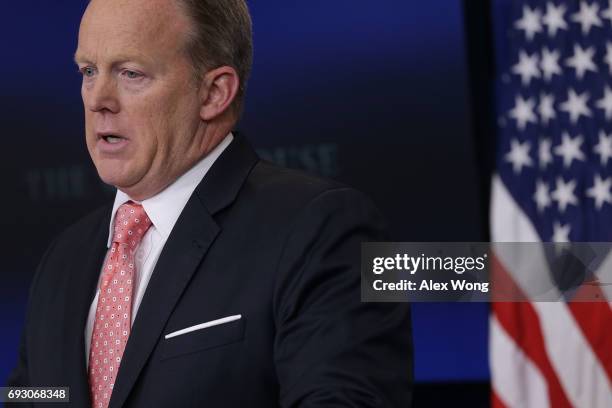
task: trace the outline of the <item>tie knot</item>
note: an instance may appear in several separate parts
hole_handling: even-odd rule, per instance
[[[151,226],[151,222],[142,206],[131,201],[129,201],[118,208],[115,218],[114,225],[113,241],[122,244],[127,244],[132,250],[139,244],[147,230]]]

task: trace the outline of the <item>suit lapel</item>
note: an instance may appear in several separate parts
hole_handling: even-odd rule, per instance
[[[139,308],[123,357],[109,406],[118,408],[123,405],[154,348],[160,339],[167,321],[196,270],[220,231],[220,227],[213,217],[215,213],[231,204],[258,158],[245,140],[236,135],[234,140],[216,161],[194,192],[176,223],[163,249],[152,275]]]
[[[81,259],[76,258],[69,282],[69,296],[66,303],[67,307],[65,315],[71,318],[67,319],[66,336],[67,341],[59,347],[65,347],[66,368],[71,386],[70,393],[70,402],[76,406],[91,406],[87,371],[86,370],[85,342],[84,333],[90,305],[95,295],[100,271],[107,249],[108,227],[110,220],[111,207],[104,212],[95,231],[87,251],[74,254]]]

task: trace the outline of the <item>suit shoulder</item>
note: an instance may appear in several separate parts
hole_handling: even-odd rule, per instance
[[[256,222],[265,224],[269,228],[276,224],[281,229],[288,228],[296,222],[297,218],[309,219],[312,217],[324,219],[332,214],[355,214],[362,211],[375,213],[377,210],[374,204],[366,195],[355,189],[339,182],[308,174],[302,171],[284,168],[266,161],[260,161],[253,169],[240,192],[239,198],[235,203],[234,209],[241,214],[246,214],[238,218],[243,220],[257,213]]]
[[[87,241],[87,239],[82,237],[91,237],[94,232],[99,230],[101,223],[109,222],[110,218],[110,213],[112,209],[112,203],[108,203],[97,208],[68,226],[56,237],[56,244],[60,245],[65,242],[73,244],[76,240]]]
[[[89,213],[66,228],[56,236],[48,246],[45,252],[40,259],[33,281],[31,289],[31,293],[36,292],[36,287],[45,287],[52,282],[62,279],[71,257],[66,255],[77,253],[88,249],[92,244],[92,240],[103,226],[103,222],[108,222],[109,218],[108,215],[113,207],[106,205]],[[105,231],[108,231],[108,224]]]
[[[326,191],[338,189],[344,189],[349,187],[341,183],[328,179],[310,174],[303,171],[282,167],[262,159],[253,169],[248,180],[249,186],[259,192],[274,195],[281,195],[287,197],[293,197],[307,201],[321,194]]]

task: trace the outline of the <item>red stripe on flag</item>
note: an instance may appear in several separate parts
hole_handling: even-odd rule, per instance
[[[603,302],[573,302],[569,303],[569,308],[581,330],[604,369],[608,377],[608,381],[612,383],[612,311],[608,303]],[[578,292],[588,291],[590,298],[599,297],[601,300],[606,298],[599,286],[583,286]],[[584,297],[579,292],[576,296],[577,300]]]
[[[549,398],[552,407],[572,407],[549,360],[537,314],[530,302],[493,302],[492,308],[499,322],[522,350],[540,371],[547,383]],[[510,275],[499,261],[493,254],[491,265],[495,280],[506,282],[513,282]],[[516,284],[513,288],[506,288],[516,293],[522,292]]]
[[[491,408],[507,408],[505,404],[501,401],[494,390],[493,390],[491,394]]]

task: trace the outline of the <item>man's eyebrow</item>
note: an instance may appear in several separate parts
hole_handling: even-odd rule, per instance
[[[119,55],[114,58],[113,65],[116,65],[131,61],[139,63],[148,64],[153,62],[151,58],[143,55]],[[74,61],[76,64],[83,63],[94,63],[90,59],[76,52],[74,56]]]
[[[88,63],[91,62],[86,58],[77,52],[75,52],[73,59],[76,64],[81,63],[79,62]]]

